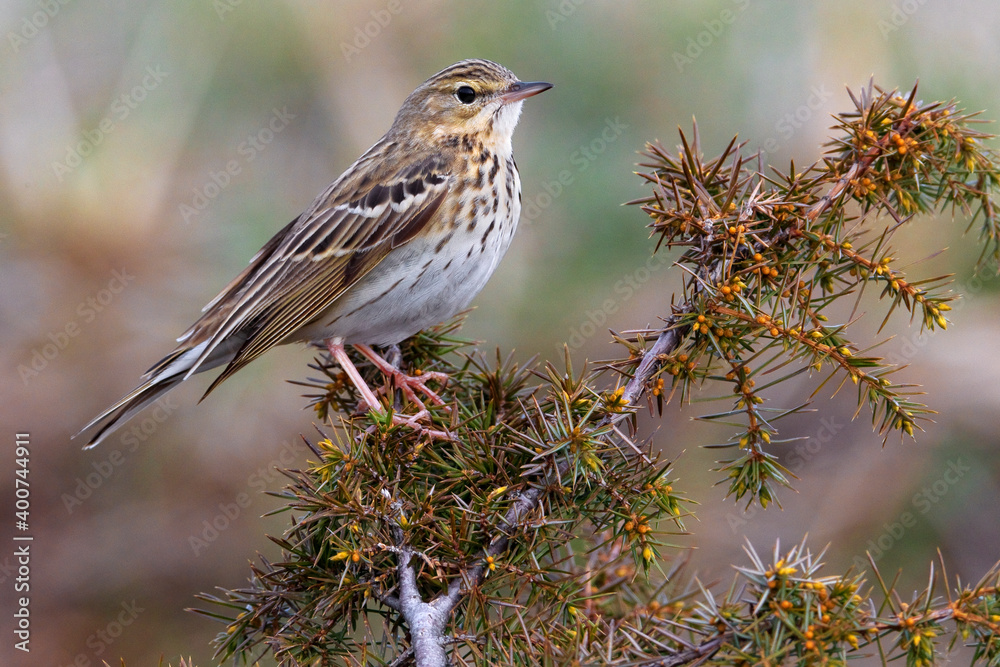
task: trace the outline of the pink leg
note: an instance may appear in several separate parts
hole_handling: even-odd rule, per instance
[[[348,356],[342,343],[336,343],[332,340],[327,340],[326,345],[329,352],[337,363],[345,372],[362,397],[369,409],[381,413],[384,408]],[[407,416],[393,413],[393,423],[399,425],[405,425],[428,435],[433,439],[450,440],[454,438],[449,432],[423,428],[418,421],[429,416],[423,405],[418,399],[414,401],[422,409],[417,415]],[[395,372],[388,373],[394,377],[398,374],[409,378],[390,365],[366,346],[354,346],[367,357],[364,348],[382,363],[375,363],[381,370],[383,365]],[[440,403],[444,403],[432,391],[424,389]]]
[[[368,386],[347,354],[343,344],[333,342],[333,340],[327,340],[326,343],[328,350],[338,364],[342,368],[361,395],[363,399],[370,409],[380,411],[381,405],[374,393]]]
[[[367,345],[355,344],[354,346],[361,354],[367,358],[385,375],[392,378],[395,386],[402,389],[406,398],[422,409],[426,409],[423,403],[416,395],[417,390],[437,405],[444,405],[444,401],[432,390],[425,384],[427,380],[434,380],[442,382],[446,382],[448,378],[447,374],[434,372],[425,373],[420,376],[409,376],[390,364]]]

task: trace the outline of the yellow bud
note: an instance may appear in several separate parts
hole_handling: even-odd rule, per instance
[[[653,552],[648,546],[644,548],[642,553],[643,557],[646,561],[650,561],[653,557]]]
[[[341,551],[331,557],[331,561],[338,561],[346,559],[350,555],[349,552]]]

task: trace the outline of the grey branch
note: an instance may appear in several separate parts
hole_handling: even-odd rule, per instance
[[[726,643],[733,640],[734,634],[731,630],[713,637],[694,647],[676,652],[671,655],[653,660],[639,663],[638,667],[677,667],[692,663],[699,663],[711,657]]]
[[[399,551],[398,573],[400,590],[399,599],[402,614],[410,631],[412,647],[415,663],[419,667],[447,667],[451,664],[445,647],[444,631],[452,609],[445,598],[439,598],[430,603],[423,602],[418,589],[415,569],[411,563],[413,552],[404,546]]]
[[[645,393],[649,381],[657,369],[657,365],[660,355],[668,354],[678,347],[684,335],[684,331],[676,325],[678,318],[676,314],[668,320],[666,325],[651,348],[645,352],[635,372],[623,391],[622,399],[630,406],[635,406]]]
[[[487,571],[486,558],[498,556],[506,551],[515,528],[538,507],[542,497],[548,486],[548,476],[521,494],[504,515],[497,532],[485,548],[479,562],[469,570],[451,581],[447,592],[429,603],[422,601],[418,588],[415,569],[412,563],[413,550],[403,544],[402,531],[397,528],[396,537],[398,546],[392,550],[397,552],[399,559],[398,571],[399,587],[398,606],[410,630],[412,639],[412,656],[417,667],[445,667],[450,664],[445,646],[449,643],[445,635],[445,629],[451,614],[461,601],[463,593],[482,584]],[[634,373],[624,388],[622,396],[627,405],[635,407],[645,394],[650,379],[656,373],[661,355],[668,354],[678,346],[684,337],[684,331],[677,326],[678,315],[669,319],[652,346],[643,356]],[[564,460],[554,472],[556,479],[568,472],[570,463]],[[605,421],[613,423],[618,422],[630,413],[623,412]]]

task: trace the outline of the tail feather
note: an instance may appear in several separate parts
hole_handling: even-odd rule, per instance
[[[142,376],[143,382],[82,428],[73,438],[77,437],[97,425],[102,424],[83,449],[89,449],[99,444],[118,428],[140,411],[156,401],[171,389],[186,379],[190,371],[198,373],[209,370],[232,360],[244,339],[239,336],[235,336],[214,349],[206,360],[198,365],[197,360],[208,343],[204,342],[192,347],[180,347],[151,368]]]
[[[167,379],[150,379],[137,387],[81,429],[74,438],[101,422],[108,420],[94,434],[83,449],[90,449],[98,445],[120,426],[130,419],[137,413],[158,399],[183,380],[183,375],[179,374]]]

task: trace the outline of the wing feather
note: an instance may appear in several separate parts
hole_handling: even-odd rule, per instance
[[[212,301],[208,310],[182,338],[186,348],[209,341],[185,377],[192,375],[224,340],[237,333],[246,340],[228,366],[209,388],[206,395],[228,377],[325,311],[337,298],[381,262],[391,250],[408,241],[433,218],[452,186],[451,166],[439,155],[433,154],[381,177],[359,176],[357,169],[349,170],[301,216],[287,226],[254,257],[250,266]]]

